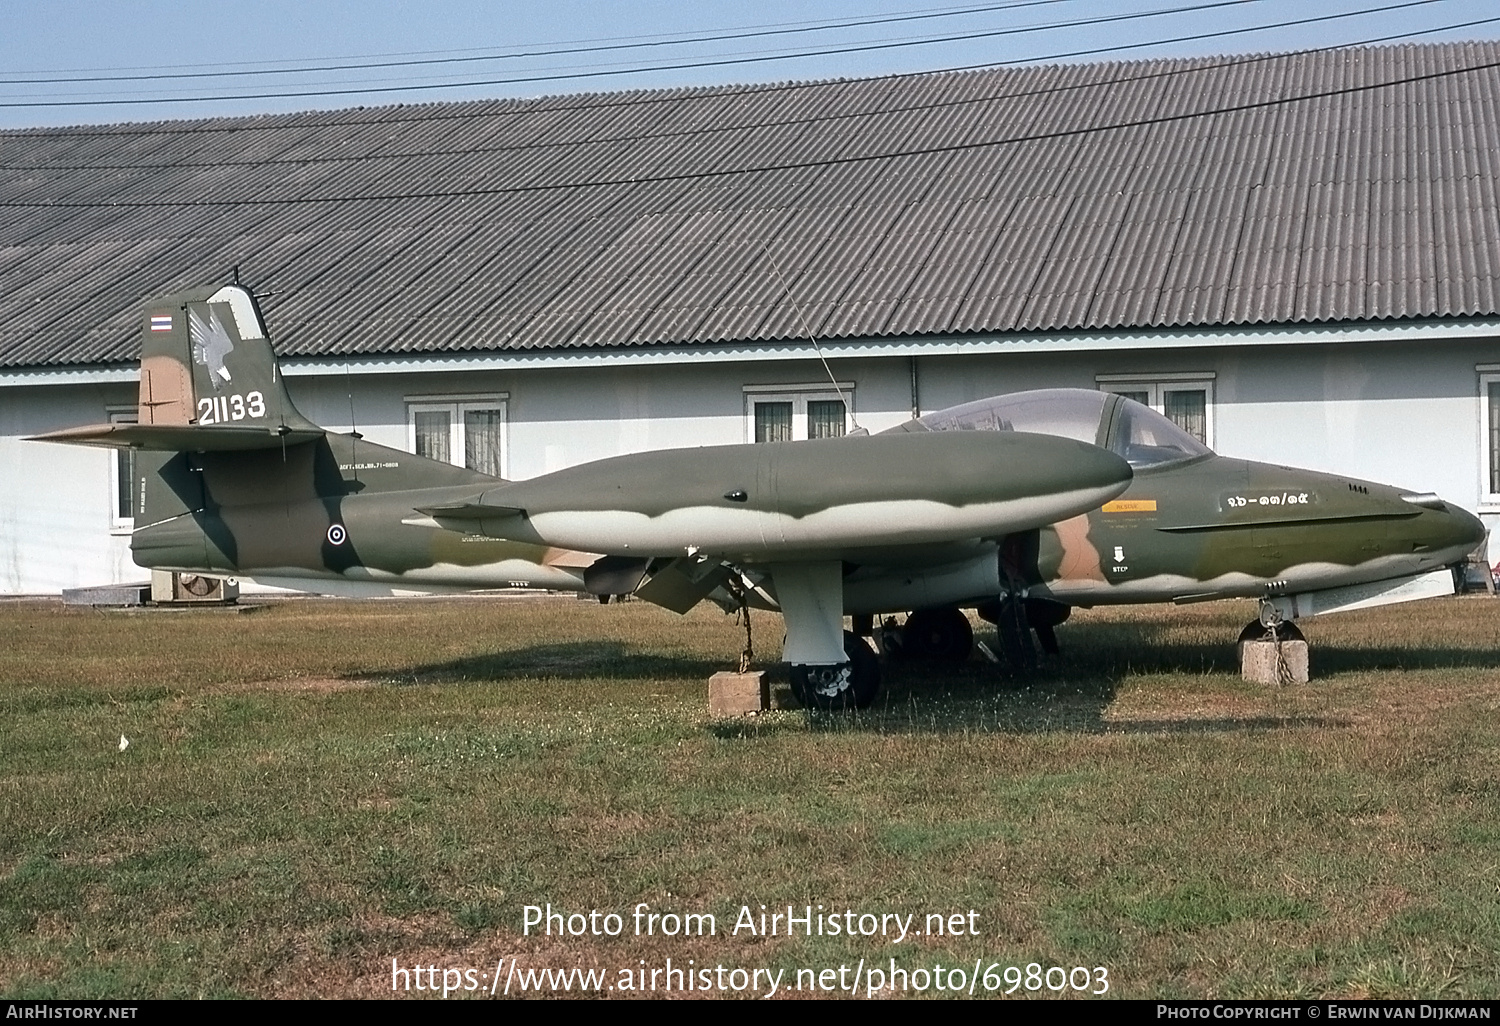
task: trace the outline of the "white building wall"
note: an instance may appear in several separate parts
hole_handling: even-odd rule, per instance
[[[1440,493],[1477,512],[1483,492],[1484,440],[1480,434],[1479,376],[1475,365],[1495,360],[1500,346],[1471,343],[1455,344],[1441,350],[1382,343],[1297,349],[1278,353],[1243,353],[1225,361],[1219,405],[1222,452],[1253,459],[1282,462]]]
[[[112,465],[116,454],[100,449],[22,442],[23,436],[104,420],[107,409],[135,403],[135,387],[126,385],[89,385],[81,386],[0,389],[0,594],[56,593],[65,587],[143,579],[145,575],[130,559],[128,533],[113,528]]]
[[[1097,387],[1099,375],[1211,374],[1215,445],[1225,455],[1296,465],[1431,491],[1498,521],[1500,510],[1481,507],[1484,485],[1478,365],[1500,363],[1500,344],[1482,341],[1419,342],[986,355],[930,355],[917,358],[918,398],[922,413],[999,393],[1042,387]],[[645,450],[745,442],[747,438],[745,387],[804,384],[825,392],[829,381],[817,359],[651,366],[481,370],[459,373],[342,374],[287,377],[294,400],[305,415],[334,431],[360,430],[372,442],[408,450],[407,397],[504,393],[507,397],[509,478],[523,479],[592,460]],[[134,402],[133,385],[0,386],[0,593],[57,593],[61,588],[146,579],[129,558],[127,535],[112,530],[111,451],[20,442],[25,435],[104,420],[108,409]],[[835,360],[832,373],[853,385],[854,418],[873,433],[904,421],[911,410],[911,362],[900,356]]]

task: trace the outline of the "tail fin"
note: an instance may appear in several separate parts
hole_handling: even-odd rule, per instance
[[[272,448],[317,439],[324,432],[298,412],[289,397],[259,311],[251,293],[239,284],[188,291],[147,304],[141,362],[138,424],[91,425],[38,436],[35,440],[165,451],[221,451]]]

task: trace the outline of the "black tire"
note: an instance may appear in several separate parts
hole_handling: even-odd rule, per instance
[[[878,694],[880,683],[880,668],[878,659],[865,642],[847,630],[843,636],[844,651],[849,657],[849,662],[828,666],[791,664],[789,674],[791,689],[795,698],[805,707],[828,711],[837,711],[868,708]],[[841,685],[830,694],[830,685]]]
[[[917,610],[909,615],[902,629],[902,651],[905,658],[952,663],[961,663],[968,660],[973,648],[973,632],[967,617],[958,608]]]
[[[1241,632],[1237,640],[1239,644],[1249,641],[1267,640],[1271,635],[1258,619],[1250,622]],[[1293,641],[1305,641],[1305,637],[1294,621],[1284,620],[1277,627],[1277,636],[1282,642]]]

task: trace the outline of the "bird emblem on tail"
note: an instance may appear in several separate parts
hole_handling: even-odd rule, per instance
[[[225,365],[225,358],[235,347],[217,312],[211,304],[207,321],[196,309],[189,308],[189,326],[192,343],[192,353],[194,362],[206,368],[215,391],[220,388],[221,381],[227,383],[232,379]]]

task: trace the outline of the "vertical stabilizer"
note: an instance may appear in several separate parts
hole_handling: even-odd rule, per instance
[[[253,295],[239,284],[184,292],[147,303],[144,318],[137,422],[80,426],[37,436],[35,440],[169,452],[227,451],[281,448],[322,437],[324,432],[297,411],[290,398]]]
[[[298,412],[288,396],[262,318],[251,293],[239,284],[178,294],[148,304],[145,314],[139,397],[139,422],[144,425],[253,427],[292,431],[317,430],[315,426]]]

